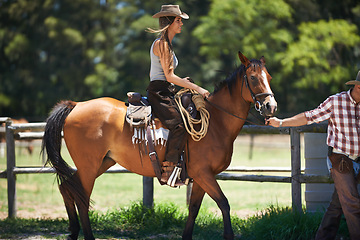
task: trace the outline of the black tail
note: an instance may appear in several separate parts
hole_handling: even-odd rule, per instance
[[[65,193],[70,194],[74,197],[77,204],[82,204],[88,207],[89,205],[89,200],[78,177],[74,174],[74,170],[65,162],[61,155],[62,135],[61,135],[65,121],[67,117],[76,105],[76,103],[72,101],[62,101],[55,106],[47,119],[42,143],[42,147],[41,154],[47,153],[47,159],[46,164],[50,164],[56,171],[58,184],[63,186],[61,187],[66,190]]]
[[[42,148],[41,152],[43,155],[46,149],[47,159],[46,164],[49,164],[56,169],[58,183],[59,185],[68,180],[72,177],[73,173],[72,169],[64,160],[61,155],[62,134],[61,135],[64,124],[66,118],[72,110],[76,105],[76,103],[71,101],[62,101],[55,106],[47,119],[45,129],[44,135],[42,143]]]

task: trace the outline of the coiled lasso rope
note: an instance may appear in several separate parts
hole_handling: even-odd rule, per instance
[[[180,110],[181,115],[183,119],[185,127],[187,131],[191,136],[194,141],[200,141],[207,134],[209,123],[210,114],[209,113],[205,107],[205,101],[203,97],[196,91],[191,89],[186,89],[185,88],[177,92],[175,96],[175,101],[177,104]],[[181,101],[181,97],[184,93],[188,93],[189,91],[192,95],[192,100],[195,104],[196,108],[200,115],[200,119],[199,120],[192,118],[192,117],[186,109],[182,106]],[[200,124],[200,129],[197,131],[193,126],[198,124]]]

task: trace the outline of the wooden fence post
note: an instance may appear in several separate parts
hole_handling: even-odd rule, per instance
[[[145,177],[144,175],[143,180],[143,205],[149,208],[152,208],[154,203],[154,189],[153,178],[151,177]]]
[[[301,194],[301,184],[300,179],[301,171],[300,150],[300,133],[297,128],[290,128],[291,146],[291,175],[292,197],[292,205],[293,211],[298,211],[298,212],[302,211]]]
[[[6,151],[7,161],[7,181],[8,191],[7,189],[8,195],[8,217],[11,218],[15,218],[16,216],[16,177],[13,170],[14,170],[15,164],[15,146],[14,133],[12,129],[11,128],[12,122],[9,118],[6,122],[6,145],[7,153]]]

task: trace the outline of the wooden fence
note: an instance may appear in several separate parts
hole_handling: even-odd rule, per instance
[[[301,198],[301,183],[328,183],[333,182],[328,175],[317,175],[303,174],[301,169],[300,148],[300,134],[306,132],[315,132],[322,133],[326,132],[326,124],[316,124],[299,127],[291,127],[275,128],[268,126],[263,126],[245,125],[240,133],[245,134],[289,134],[291,143],[291,169],[287,168],[244,168],[236,167],[228,168],[225,172],[221,173],[215,177],[219,180],[244,181],[269,182],[274,182],[291,183],[292,199],[292,208],[299,211],[302,209]],[[15,140],[21,140],[42,139],[45,123],[12,124],[11,118],[0,118],[0,123],[5,123],[5,129],[0,129],[6,133],[7,165],[6,171],[0,172],[0,178],[7,178],[8,206],[8,218],[16,217],[16,174],[42,173],[54,173],[55,169],[48,167],[16,167]],[[146,206],[152,206],[153,202],[153,178],[143,177],[143,201]],[[252,175],[235,173],[232,172],[291,172],[291,176]],[[129,171],[123,168],[118,168],[114,169],[110,169],[105,173],[129,173]],[[191,185],[189,185],[187,191],[187,201],[189,200],[191,189]],[[29,130],[33,132],[24,132]]]

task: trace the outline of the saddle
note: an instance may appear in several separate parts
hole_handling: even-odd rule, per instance
[[[163,185],[166,184],[160,180],[162,172],[160,163],[155,149],[154,142],[156,142],[156,138],[155,127],[154,121],[155,117],[153,116],[151,107],[149,101],[139,93],[135,92],[127,92],[128,100],[126,118],[126,120],[134,130],[133,143],[139,143],[143,141],[146,135],[146,142],[149,148],[149,156],[154,169],[155,174],[160,184]],[[197,114],[197,110],[195,105],[192,99],[192,93],[184,93],[181,97],[181,104],[191,116],[191,117],[196,118]],[[190,179],[187,174],[185,165],[184,156],[182,156],[180,164],[181,166],[180,170],[176,176],[172,180],[170,186],[175,186],[177,176],[183,182],[187,185]],[[139,147],[140,154],[141,154],[142,148]],[[144,147],[145,151],[146,153],[146,147]],[[139,139],[141,140],[134,140]]]
[[[143,97],[140,93],[133,92],[129,92],[128,94],[127,92],[128,100],[128,106],[126,116],[126,120],[130,125],[132,127],[146,127],[151,119],[152,114],[152,110],[147,98]]]
[[[143,126],[147,126],[152,116],[152,112],[150,104],[145,96],[144,98],[140,93],[134,92],[127,92],[128,100],[128,106],[126,116],[127,121],[131,126],[135,126],[139,127]],[[181,96],[181,101],[182,105],[193,118],[196,118],[197,112],[194,102],[192,100],[192,93],[186,93]]]

